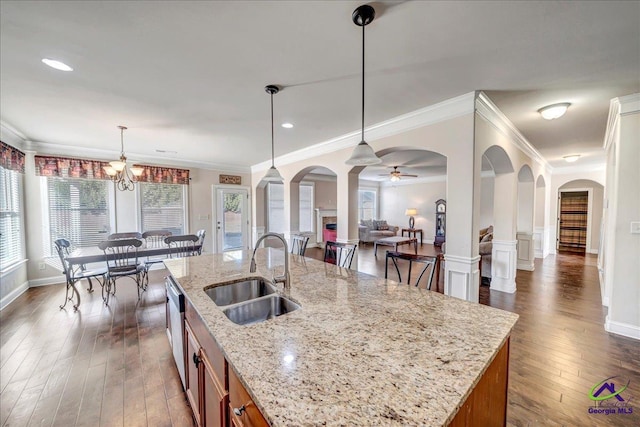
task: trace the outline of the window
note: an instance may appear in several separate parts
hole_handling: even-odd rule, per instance
[[[160,229],[170,231],[175,235],[185,234],[186,230],[185,185],[176,184],[139,183],[140,187],[141,225],[141,232]]]
[[[93,247],[105,240],[111,229],[110,181],[89,179],[73,178],[43,177],[46,182],[46,190],[48,214],[44,221],[48,220],[49,240],[45,240],[45,252],[50,256],[56,255],[53,243],[56,239],[63,238],[68,239],[74,247]]]
[[[358,204],[359,220],[370,220],[376,218],[376,190],[358,190]]]
[[[23,245],[22,232],[21,207],[22,177],[20,173],[0,167],[0,271],[22,259]]]
[[[267,215],[267,228],[269,232],[283,233],[285,231],[284,198],[284,184],[276,183],[268,183],[267,188],[267,204],[268,208]]]
[[[314,188],[313,184],[301,183],[299,187],[299,232],[313,232],[313,220],[314,198]]]

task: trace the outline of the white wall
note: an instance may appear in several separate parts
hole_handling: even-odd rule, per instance
[[[383,183],[380,189],[380,213],[379,218],[387,220],[388,224],[408,228],[410,218],[404,215],[406,209],[412,207],[418,209],[418,215],[414,216],[415,220],[415,228],[423,229],[423,239],[425,243],[433,243],[435,232],[435,202],[439,199],[446,199],[446,177],[433,177],[433,181],[414,184],[395,183],[391,184]]]
[[[480,202],[479,225],[480,228],[486,228],[494,224],[494,190],[495,180],[494,176],[483,176],[481,180],[481,193]]]

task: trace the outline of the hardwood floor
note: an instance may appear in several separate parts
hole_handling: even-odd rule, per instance
[[[108,308],[103,306],[99,290],[91,294],[81,289],[82,301],[78,313],[58,309],[64,298],[64,285],[31,288],[0,313],[0,425],[23,425],[89,426],[106,425],[192,426],[192,420],[173,361],[164,328],[165,324],[163,270],[152,272],[149,288],[137,305],[135,288],[124,281],[118,285],[118,292]],[[640,342],[606,333],[603,326],[606,310],[601,306],[595,256],[560,255],[537,261],[535,272],[517,271],[518,291],[513,295],[492,291],[486,286],[481,287],[481,303],[518,313],[520,317],[511,337],[508,422],[512,426],[587,426],[592,425],[639,426],[640,419]],[[613,376],[629,379],[629,387],[622,395],[633,406],[633,414],[589,414],[589,391],[596,383]],[[384,277],[384,256],[373,257],[372,244],[359,249],[359,270]],[[307,256],[322,259],[322,250],[308,249]],[[434,248],[430,245],[419,246],[419,253],[434,254]],[[436,289],[443,291],[443,277]]]

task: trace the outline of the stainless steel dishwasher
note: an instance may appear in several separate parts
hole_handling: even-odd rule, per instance
[[[167,333],[172,350],[174,359],[178,369],[183,388],[186,388],[185,375],[184,344],[183,340],[184,322],[184,317],[185,307],[184,296],[172,277],[168,276],[165,281],[167,296],[167,312],[168,316],[167,329]]]

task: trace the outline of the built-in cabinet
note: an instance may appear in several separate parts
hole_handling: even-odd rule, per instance
[[[229,421],[230,425],[240,427],[257,427],[268,426],[268,424],[232,369],[228,364],[216,342],[209,332],[205,324],[188,301],[185,301],[185,325],[184,330],[186,377],[186,395],[193,412],[196,425],[209,427],[214,426],[226,427]]]

